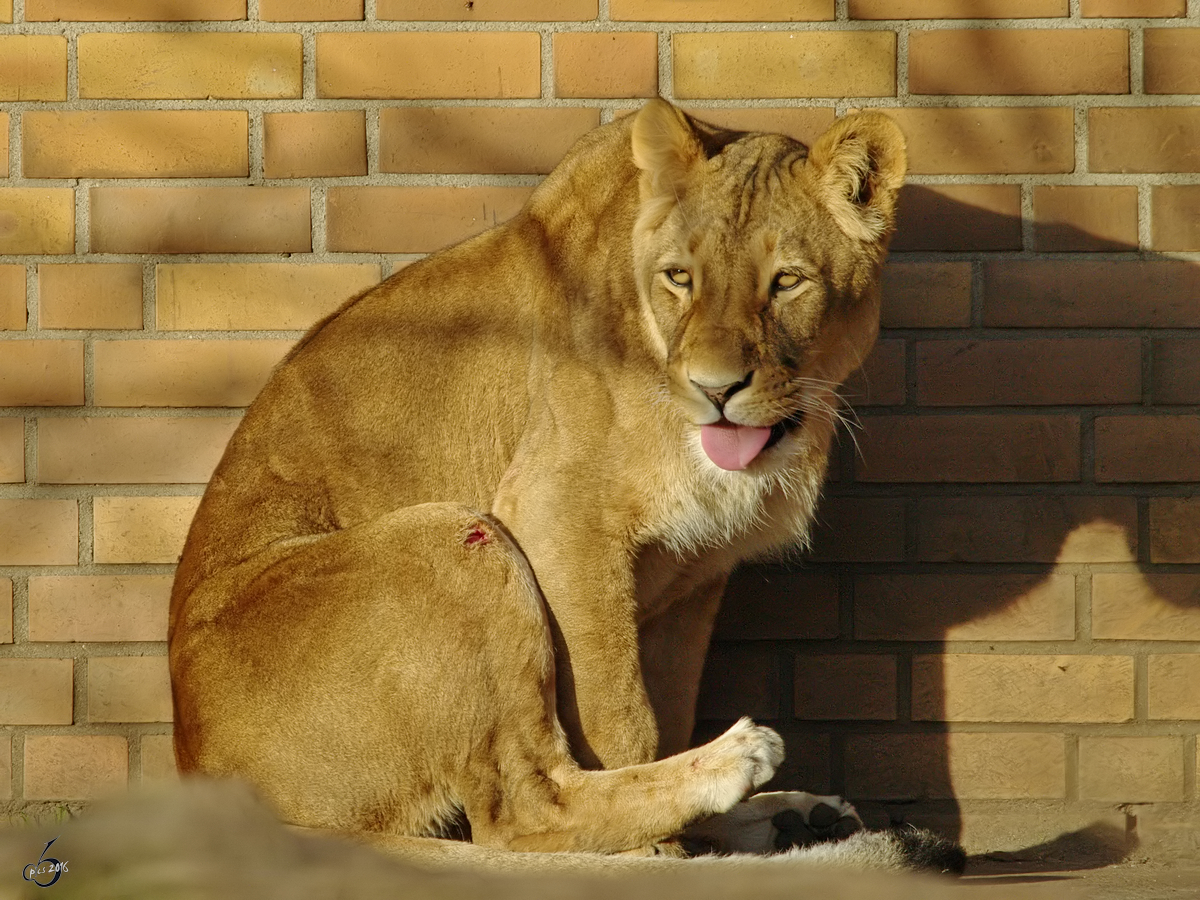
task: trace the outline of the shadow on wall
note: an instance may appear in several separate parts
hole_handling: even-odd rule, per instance
[[[1200,674],[1194,650],[1200,589],[1200,521],[1200,501],[1189,500],[1200,474],[1200,339],[1163,330],[1200,327],[1200,268],[1061,225],[1037,226],[1034,247],[1111,250],[1104,255],[989,254],[986,258],[906,257],[904,251],[1021,250],[1022,220],[955,201],[940,188],[907,187],[885,287],[884,331],[876,352],[845,392],[859,405],[855,440],[843,440],[832,465],[812,550],[794,563],[747,566],[731,579],[706,671],[696,739],[739,713],[775,722],[788,740],[789,757],[772,787],[844,793],[870,813],[873,825],[910,821],[968,841],[974,828],[995,835],[980,819],[1005,814],[1006,800],[1073,811],[1078,828],[1098,809],[1115,813],[1120,802],[1185,800],[1185,734],[1171,722],[1200,718],[1190,686]],[[1029,851],[1119,859],[1129,850],[1124,831],[1107,818]],[[1157,763],[1178,774],[1175,789],[1141,783]],[[1155,739],[1120,746],[1112,737]],[[1113,783],[1122,777],[1131,786],[1126,796]]]

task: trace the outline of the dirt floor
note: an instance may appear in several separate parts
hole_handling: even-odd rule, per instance
[[[501,874],[458,870],[422,871],[361,845],[286,830],[248,789],[200,783],[158,795],[136,796],[88,810],[71,821],[0,830],[0,900],[286,900],[378,900],[467,900],[779,900],[810,897],[831,900],[1068,900],[1081,897],[1102,900],[1200,900],[1200,860],[1189,854],[1154,860],[1135,850],[1119,864],[1034,850],[972,858],[963,878],[905,876],[893,873],[861,874],[784,863],[735,867],[727,861],[643,860],[629,872],[603,877],[562,874]],[[52,837],[55,841],[46,856],[62,860],[67,866],[59,881],[43,889],[22,878]]]
[[[965,875],[959,882],[957,895],[982,900],[1053,898],[1096,898],[1106,900],[1195,900],[1200,897],[1200,861],[1152,861],[1128,862],[1096,868],[1066,869],[1059,863],[1052,864],[1033,861],[1010,863],[972,860]]]

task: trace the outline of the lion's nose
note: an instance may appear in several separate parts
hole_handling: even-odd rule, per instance
[[[722,411],[731,397],[736,393],[749,385],[753,376],[753,371],[742,379],[717,386],[709,385],[695,379],[690,379],[692,384],[710,400],[718,410]]]

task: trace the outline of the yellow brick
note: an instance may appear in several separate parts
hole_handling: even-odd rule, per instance
[[[835,114],[833,109],[826,107],[794,108],[783,107],[763,108],[748,108],[724,107],[720,108],[694,108],[687,110],[698,119],[722,127],[740,131],[778,133],[785,134],[810,146],[835,122]]]
[[[1163,497],[1150,499],[1150,559],[1156,563],[1191,563],[1200,561],[1200,500],[1194,497],[1180,498]],[[1162,394],[1173,394],[1177,402],[1187,402],[1188,395],[1199,383],[1196,364],[1191,362],[1189,355],[1200,349],[1200,345],[1186,339],[1180,342],[1162,341],[1155,349],[1155,364],[1161,380],[1168,383],[1156,391],[1160,394],[1157,402],[1163,402]],[[1171,350],[1177,351],[1182,359],[1171,366]]]
[[[168,722],[172,720],[172,704],[167,656],[95,657],[88,660],[88,719],[92,722]]]
[[[1137,512],[1133,497],[973,497],[922,498],[917,505],[918,528],[917,557],[925,562],[1070,563],[1110,563],[1133,562],[1136,557]],[[995,592],[982,583],[974,593],[990,593],[991,610],[978,608],[979,615],[1000,614],[1003,607],[1028,591],[1014,588],[1012,575],[996,577],[1009,583]],[[1074,593],[1072,575],[1015,576],[1030,586],[1066,578],[1062,588],[1070,599]],[[989,360],[981,362],[974,376],[960,376],[965,381],[983,381],[995,375],[1000,363]],[[1116,359],[1119,354],[1103,344],[1092,351],[1097,356]],[[1067,617],[1067,633],[1054,635],[1056,639],[1070,639],[1074,631]],[[970,352],[953,343],[953,349],[969,357]],[[1073,599],[1063,601],[1073,610]]]
[[[948,654],[913,657],[912,714],[916,721],[1031,722],[1127,722],[1134,714],[1133,659],[1121,656]]]
[[[1177,736],[1143,737],[1102,737],[1082,736],[1079,742],[1079,791],[1081,799],[1116,802],[1180,801],[1184,799],[1183,784],[1183,739]]]
[[[363,110],[344,111],[268,113],[264,117],[264,175],[268,178],[328,177],[367,175],[367,156],[365,118]]]
[[[7,113],[0,113],[0,178],[4,177],[8,177],[9,173],[9,117]]]
[[[319,97],[380,98],[535,98],[541,95],[540,37],[537,33],[471,32],[445,32],[431,33],[397,32],[393,33],[323,33],[317,35],[317,89]]]
[[[24,774],[25,798],[32,800],[71,800],[99,798],[125,789],[128,781],[128,746],[125,737],[106,735],[87,736],[79,735],[28,735],[25,740]]]
[[[851,19],[870,19],[1007,18],[1066,17],[1069,11],[1068,0],[849,0],[849,14]]]
[[[29,640],[34,641],[88,642],[93,641],[164,641],[167,636],[167,617],[172,575],[121,575],[117,576],[34,576],[29,579]]]
[[[903,500],[891,499],[832,497],[822,500],[820,516],[815,524],[809,558],[820,561],[845,562],[898,562],[904,560],[905,504]],[[893,346],[900,342],[882,341],[876,344],[872,357],[882,348]],[[877,385],[872,378],[872,388]]]
[[[896,716],[897,675],[895,658],[890,655],[861,654],[831,655],[799,655],[795,661],[795,717],[808,720],[894,720]]]
[[[38,269],[38,327],[49,329],[141,329],[143,313],[143,269],[139,263],[88,264],[39,264]]]
[[[331,250],[367,252],[429,252],[462,240],[510,218],[519,211],[533,188],[488,186],[454,187],[345,186],[330,188],[327,195],[328,245]]]
[[[470,2],[439,0],[377,0],[377,18],[413,21],[581,21],[595,19],[598,14],[598,0],[474,0]]]
[[[1195,688],[1200,682],[1200,654],[1158,654],[1150,656],[1148,663],[1149,705],[1149,718],[1161,720],[1200,720],[1200,692]]]
[[[173,781],[178,779],[173,746],[173,739],[171,735],[144,735],[141,740],[141,780],[143,784]]]
[[[897,232],[892,243],[892,251],[923,250],[941,250],[956,251],[1020,249],[1022,245],[1021,222],[1021,192],[1018,184],[950,184],[922,185],[910,184],[901,189],[897,220]]]
[[[16,264],[0,264],[0,330],[25,330],[27,317],[25,266]]]
[[[912,94],[1010,95],[1124,94],[1129,92],[1129,33],[1123,29],[1063,28],[1030,29],[1009,28],[912,30],[908,44],[909,89]]]
[[[1075,578],[1070,575],[1027,576],[1023,575],[944,575],[906,574],[898,575],[860,575],[856,581],[855,616],[855,637],[870,640],[953,640],[957,641],[1040,640],[1072,640],[1075,632]]]
[[[362,20],[364,16],[364,0],[259,0],[259,18],[263,21],[321,21]]]
[[[220,416],[191,418],[44,418],[39,421],[38,481],[51,484],[130,483],[181,483],[198,484],[207,482],[240,418]]]
[[[61,101],[67,99],[67,39],[58,35],[0,35],[0,101]]]
[[[834,16],[835,0],[740,0],[733,2],[726,0],[689,0],[685,4],[675,0],[610,0],[609,17],[616,21],[752,22],[776,22],[832,20]]]
[[[0,643],[13,643],[13,584],[10,578],[0,578]]]
[[[42,725],[71,724],[73,717],[73,664],[71,659],[0,659],[0,725]]]
[[[1093,576],[1092,635],[1099,639],[1168,640],[1200,640],[1200,577],[1188,574],[1158,574],[1152,575],[1113,573],[1101,573]]]
[[[908,141],[909,172],[917,174],[1058,173],[1074,170],[1074,113],[1069,107],[1050,108],[920,108],[890,109],[885,112],[900,126]]]
[[[1138,238],[1137,188],[1132,185],[1113,186],[1037,185],[1034,189],[1035,246],[1039,251],[1092,251],[1133,249],[1137,246]]]
[[[674,91],[681,98],[871,97],[896,95],[896,38],[892,31],[850,32],[686,33],[673,35]]]
[[[90,250],[95,253],[285,253],[308,252],[311,248],[311,197],[308,187],[200,186],[196,187],[100,187],[91,189],[91,223]]]
[[[84,402],[83,342],[52,340],[17,340],[0,342],[0,406],[79,406]]]
[[[24,452],[24,418],[0,418],[0,483],[19,483],[25,481]]]
[[[158,330],[301,330],[307,328],[355,295],[379,282],[382,274],[377,264],[330,264],[300,265],[275,263],[257,264],[163,264],[156,267],[156,322]]]
[[[97,563],[150,563],[173,564],[178,561],[189,526],[199,502],[199,497],[95,497],[94,502],[94,558]]]
[[[244,407],[251,402],[265,383],[273,368],[294,344],[289,340],[214,340],[210,341],[96,341],[95,346],[95,404],[99,406]]]
[[[0,565],[75,565],[78,561],[78,503],[74,500],[43,500],[2,499],[0,503]]]
[[[75,194],[71,188],[0,188],[0,254],[65,254],[74,252],[75,236]]]
[[[881,324],[885,327],[964,327],[970,324],[970,308],[972,271],[970,263],[962,262],[927,263],[900,263],[892,261],[883,269]]]
[[[592,98],[653,97],[659,94],[658,69],[658,37],[654,32],[622,32],[614,33],[572,32],[553,35],[554,77],[555,96],[566,98]]]
[[[1066,749],[1063,734],[948,733],[937,734],[849,735],[846,747],[846,791],[857,798],[883,800],[964,799],[981,800],[1008,799],[1060,799],[1066,797]]]
[[[0,22],[12,22],[12,0],[0,0]]]
[[[28,111],[22,118],[24,176],[33,178],[118,177],[236,177],[249,175],[248,115],[243,111]]]
[[[578,138],[599,124],[599,110],[584,108],[404,107],[381,110],[380,116],[380,169],[385,172],[428,173],[544,174],[549,172]]]
[[[713,633],[717,639],[740,640],[817,640],[839,637],[838,615],[839,593],[837,576],[801,570],[776,563],[742,567],[731,576]]]
[[[25,21],[201,21],[205,20],[222,21],[246,19],[246,0],[26,0]]]
[[[302,48],[300,35],[280,33],[160,33],[141,32],[124,34],[84,33],[78,39],[80,98],[123,98],[127,99],[286,98],[302,96]]]

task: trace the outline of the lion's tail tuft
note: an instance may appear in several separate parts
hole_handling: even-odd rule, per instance
[[[882,831],[861,831],[842,841],[818,844],[790,851],[790,855],[818,864],[862,870],[898,870],[959,875],[963,873],[966,863],[966,854],[959,845],[926,830],[906,826]]]

